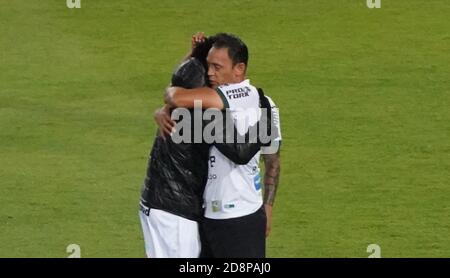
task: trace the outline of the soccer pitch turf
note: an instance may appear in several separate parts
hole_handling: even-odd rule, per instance
[[[25,0],[1,1],[0,8],[0,257],[67,257],[66,247],[72,243],[81,246],[81,257],[144,257],[144,250],[138,215],[138,202],[148,155],[156,130],[152,117],[153,111],[163,103],[162,93],[174,68],[189,49],[191,33],[201,30],[209,34],[225,31],[239,35],[250,46],[249,78],[275,100],[280,109],[283,139],[281,180],[274,209],[272,233],[268,239],[268,257],[368,257],[366,249],[369,244],[379,244],[382,257],[450,257],[450,22],[450,6],[447,0],[421,1],[417,0],[383,1],[380,9],[368,9],[366,0],[242,1],[181,1],[81,0],[81,9],[67,9],[65,0],[29,1]]]

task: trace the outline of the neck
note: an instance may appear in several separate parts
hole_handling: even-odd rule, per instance
[[[244,81],[246,79],[245,76],[240,76],[236,77],[236,78],[234,83],[240,83]]]

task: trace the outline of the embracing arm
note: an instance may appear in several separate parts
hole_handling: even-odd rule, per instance
[[[204,43],[207,38],[204,33],[205,32],[196,32],[198,33],[193,34],[191,38],[191,48],[184,58],[183,61],[185,61],[192,57],[195,52],[195,48],[200,45]]]
[[[208,87],[197,88],[193,89],[185,89],[181,87],[167,87],[164,98],[166,103],[171,106],[175,107],[194,108],[194,101],[201,101],[201,109],[216,108],[221,110],[224,109],[224,103],[222,99],[219,95],[215,90]]]

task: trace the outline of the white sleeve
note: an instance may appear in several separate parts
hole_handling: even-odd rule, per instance
[[[273,154],[279,151],[282,139],[281,132],[280,122],[279,109],[270,97],[266,96],[270,103],[271,107],[272,120],[278,132],[276,138],[272,139],[271,144],[270,146],[265,147],[261,147],[261,154]]]

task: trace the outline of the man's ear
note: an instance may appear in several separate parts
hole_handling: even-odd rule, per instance
[[[246,70],[246,66],[245,64],[241,62],[242,63],[237,63],[234,67],[235,74],[238,75],[245,75]]]

